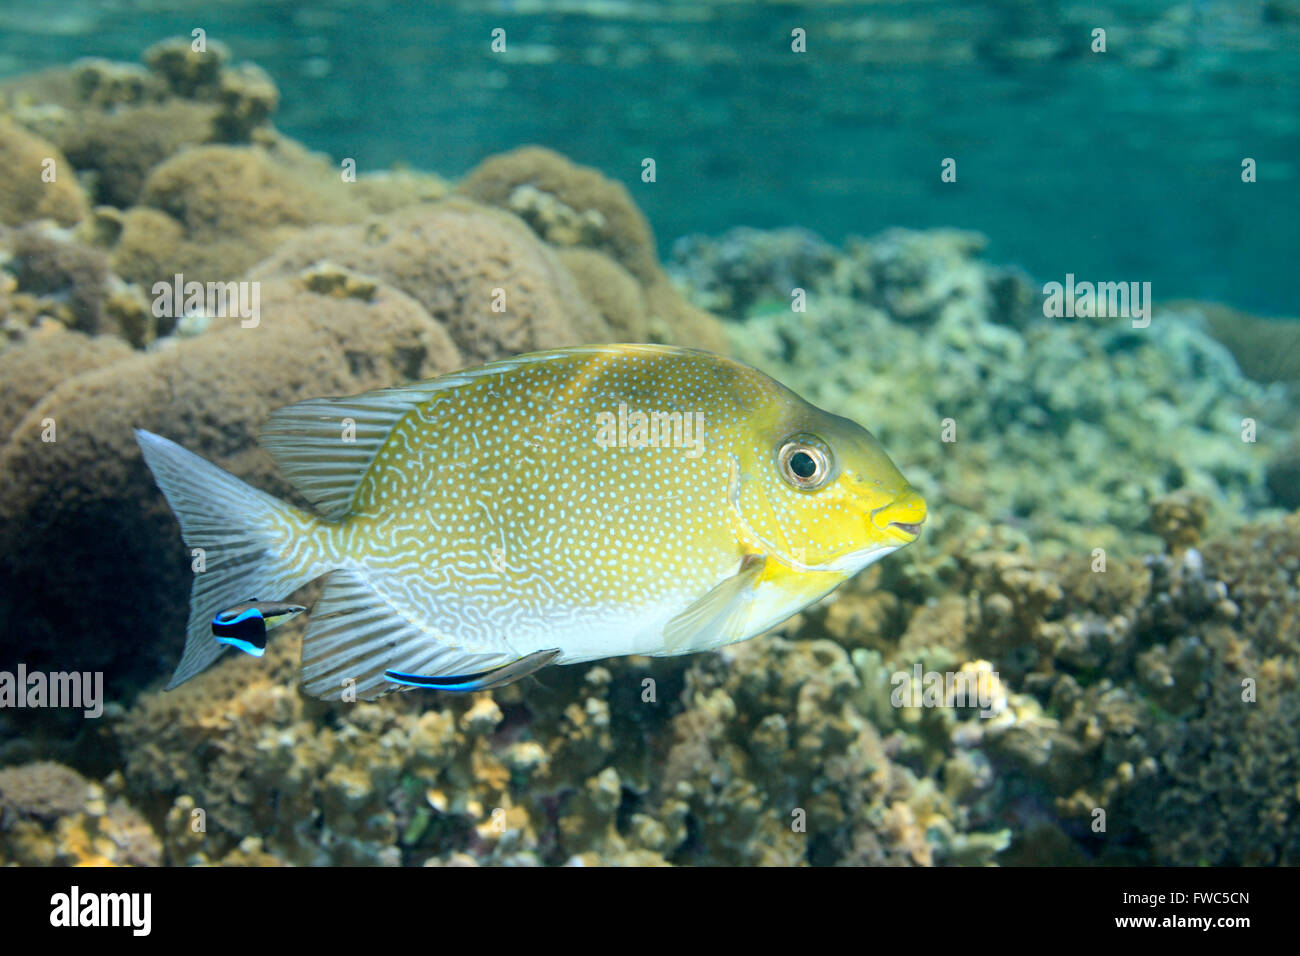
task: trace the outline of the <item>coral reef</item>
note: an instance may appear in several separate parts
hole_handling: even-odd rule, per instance
[[[34,301],[30,303],[12,303],[32,316],[50,316],[66,327],[89,333],[114,332],[120,335],[123,329],[106,327],[106,304],[109,288],[109,270],[107,258],[100,250],[80,242],[65,230],[49,228],[47,224],[33,224],[6,231],[0,239],[6,271],[13,276],[14,285],[9,298],[24,297]]]
[[[119,795],[124,777],[116,772],[102,785],[88,780],[68,766],[45,761],[0,769],[0,865],[157,866],[162,862],[162,843],[147,820]]]
[[[117,273],[148,288],[180,271],[210,281],[235,278],[310,225],[359,222],[375,212],[385,212],[443,197],[447,187],[436,177],[397,173],[367,176],[348,182],[327,161],[288,141],[267,136],[255,146],[208,146],[192,148],[150,169],[137,204],[123,212],[121,233],[110,249]]]
[[[51,762],[37,762],[0,770],[0,823],[9,824],[16,818],[33,818],[54,819],[80,810],[86,798],[89,784],[79,773],[63,765]]]
[[[1004,835],[968,833],[959,800],[890,760],[890,746],[850,704],[861,682],[843,649],[826,641],[788,643],[777,638],[690,662],[617,662],[565,671],[490,695],[437,698],[401,693],[372,704],[322,705],[295,692],[298,626],[290,625],[263,662],[231,658],[171,694],[146,694],[115,727],[132,800],[147,808],[163,833],[169,863],[238,862],[249,850],[250,835],[266,862],[454,865],[463,863],[621,865],[676,863],[880,863],[987,862],[1005,842]]]
[[[609,180],[595,170],[578,166],[555,152],[539,147],[525,147],[489,158],[467,174],[457,187],[458,193],[483,203],[507,209],[524,219],[543,239],[556,246],[581,246],[603,251],[644,283],[652,282],[659,273],[651,228],[622,185]]]
[[[278,92],[263,71],[251,64],[229,62],[229,52],[218,42],[197,53],[188,39],[161,42],[144,53],[145,66],[94,59],[0,85],[0,145],[13,169],[31,169],[31,180],[15,176],[12,194],[0,192],[0,224],[17,225],[48,217],[66,226],[81,222],[79,239],[108,255],[110,294],[134,345],[147,345],[161,330],[141,314],[144,291],[180,272],[204,282],[232,280],[304,227],[318,223],[358,222],[371,214],[443,197],[449,187],[435,174],[367,171],[355,177],[276,132],[269,122],[278,104]],[[56,181],[43,183],[41,162],[53,160]]]
[[[739,320],[755,308],[788,306],[792,290],[823,284],[829,278],[837,259],[834,248],[808,230],[795,228],[765,231],[739,226],[715,240],[700,236],[685,236],[675,242],[672,251],[673,273],[692,301],[718,314]]]
[[[93,60],[0,88],[0,157],[33,174],[0,190],[0,482],[0,659],[45,669],[104,670],[109,701],[97,722],[51,711],[0,714],[0,864],[433,865],[985,865],[997,863],[1287,864],[1299,862],[1297,713],[1300,516],[1277,513],[1296,504],[1297,443],[1288,332],[1197,303],[1168,303],[1145,329],[1117,320],[1047,320],[1026,276],[982,261],[983,238],[967,231],[892,231],[835,248],[803,230],[743,231],[677,243],[669,276],[658,262],[651,229],[624,186],[534,146],[487,159],[453,189],[435,175],[400,171],[349,176],[271,127],[279,95],[265,74],[213,43],[204,54],[169,40],[132,65]],[[518,685],[466,696],[403,692],[369,703],[322,704],[297,690],[300,619],[276,631],[264,659],[232,654],[173,693],[152,689],[174,662],[185,615],[191,561],[130,437],[132,426],[163,433],[273,494],[295,496],[253,439],[269,410],[302,398],[378,388],[518,351],[617,338],[731,349],[820,404],[868,423],[932,504],[923,542],[869,571],[765,637],[712,654],[548,669]],[[179,272],[200,280],[257,282],[260,315],[154,314],[151,286]],[[53,184],[38,178],[45,157],[60,171]]]
[[[1296,744],[1286,731],[1294,705],[1300,647],[1295,638],[1297,572],[1300,568],[1300,515],[1279,523],[1255,526],[1198,550],[1199,540],[1180,523],[1170,537],[1170,552],[1099,569],[1083,561],[1056,560],[1037,565],[1022,555],[991,552],[971,556],[950,594],[928,613],[917,610],[894,651],[854,651],[854,663],[865,672],[908,673],[918,661],[927,669],[946,669],[978,657],[987,658],[1005,690],[1006,708],[992,719],[962,722],[952,707],[922,711],[909,737],[915,761],[951,772],[954,754],[981,753],[989,786],[968,812],[977,824],[988,814],[1010,822],[1015,838],[1000,863],[1043,862],[1038,846],[1050,846],[1054,861],[1166,864],[1295,863],[1300,833],[1287,809],[1297,793]],[[901,725],[910,712],[879,704],[871,711],[882,731]],[[1185,512],[1186,502],[1157,501],[1155,512]],[[824,618],[833,637],[851,613]],[[852,591],[838,603],[851,605],[863,599]]]

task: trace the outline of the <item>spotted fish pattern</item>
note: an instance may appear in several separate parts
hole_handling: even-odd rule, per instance
[[[261,436],[262,444],[317,511],[307,512],[260,493],[163,438],[139,432],[141,447],[191,546],[206,548],[209,569],[197,575],[191,597],[191,633],[172,686],[196,674],[223,651],[193,623],[254,593],[279,599],[318,576],[329,575],[303,642],[303,685],[314,696],[336,698],[350,688],[362,699],[411,685],[474,690],[523,676],[533,664],[565,664],[630,654],[665,655],[701,651],[755,636],[816,600],[864,566],[916,538],[926,507],[869,433],[853,423],[815,408],[765,374],[718,355],[666,346],[610,345],[532,353],[407,386],[347,398],[307,400],[273,413]]]

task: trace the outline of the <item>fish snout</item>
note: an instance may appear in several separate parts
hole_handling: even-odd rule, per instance
[[[917,539],[927,515],[926,501],[914,490],[910,489],[891,502],[872,511],[870,518],[874,528],[889,535],[902,539],[904,543],[909,543]]]

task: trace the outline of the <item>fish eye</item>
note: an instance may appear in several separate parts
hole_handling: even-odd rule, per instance
[[[823,486],[830,477],[832,470],[832,459],[830,451],[823,443],[808,436],[795,436],[783,443],[777,454],[778,465],[783,478],[791,485],[800,490],[814,490]]]

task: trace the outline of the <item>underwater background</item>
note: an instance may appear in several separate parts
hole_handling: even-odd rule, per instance
[[[1300,855],[1300,427],[1300,321],[1294,281],[1300,211],[1300,5],[1292,0],[1174,3],[639,3],[593,0],[490,3],[0,3],[0,670],[102,673],[103,713],[0,704],[0,862],[23,864],[1290,865]],[[922,539],[765,636],[713,653],[555,668],[501,690],[465,696],[407,693],[345,706],[304,697],[296,686],[302,619],[276,631],[263,660],[233,654],[177,691],[163,692],[184,634],[191,557],[135,446],[132,427],[163,433],[276,496],[294,496],[255,441],[266,415],[291,401],[384,387],[531,350],[602,341],[664,342],[722,351],[766,371],[816,404],[867,425],[930,504]],[[263,327],[252,349],[230,316],[154,314],[151,289],[176,276],[260,282]],[[893,692],[935,674],[985,675],[996,713],[960,706],[898,706]],[[1068,280],[1150,289],[1123,314],[1059,313],[1048,286]],[[520,290],[509,323],[483,306],[502,283]]]

